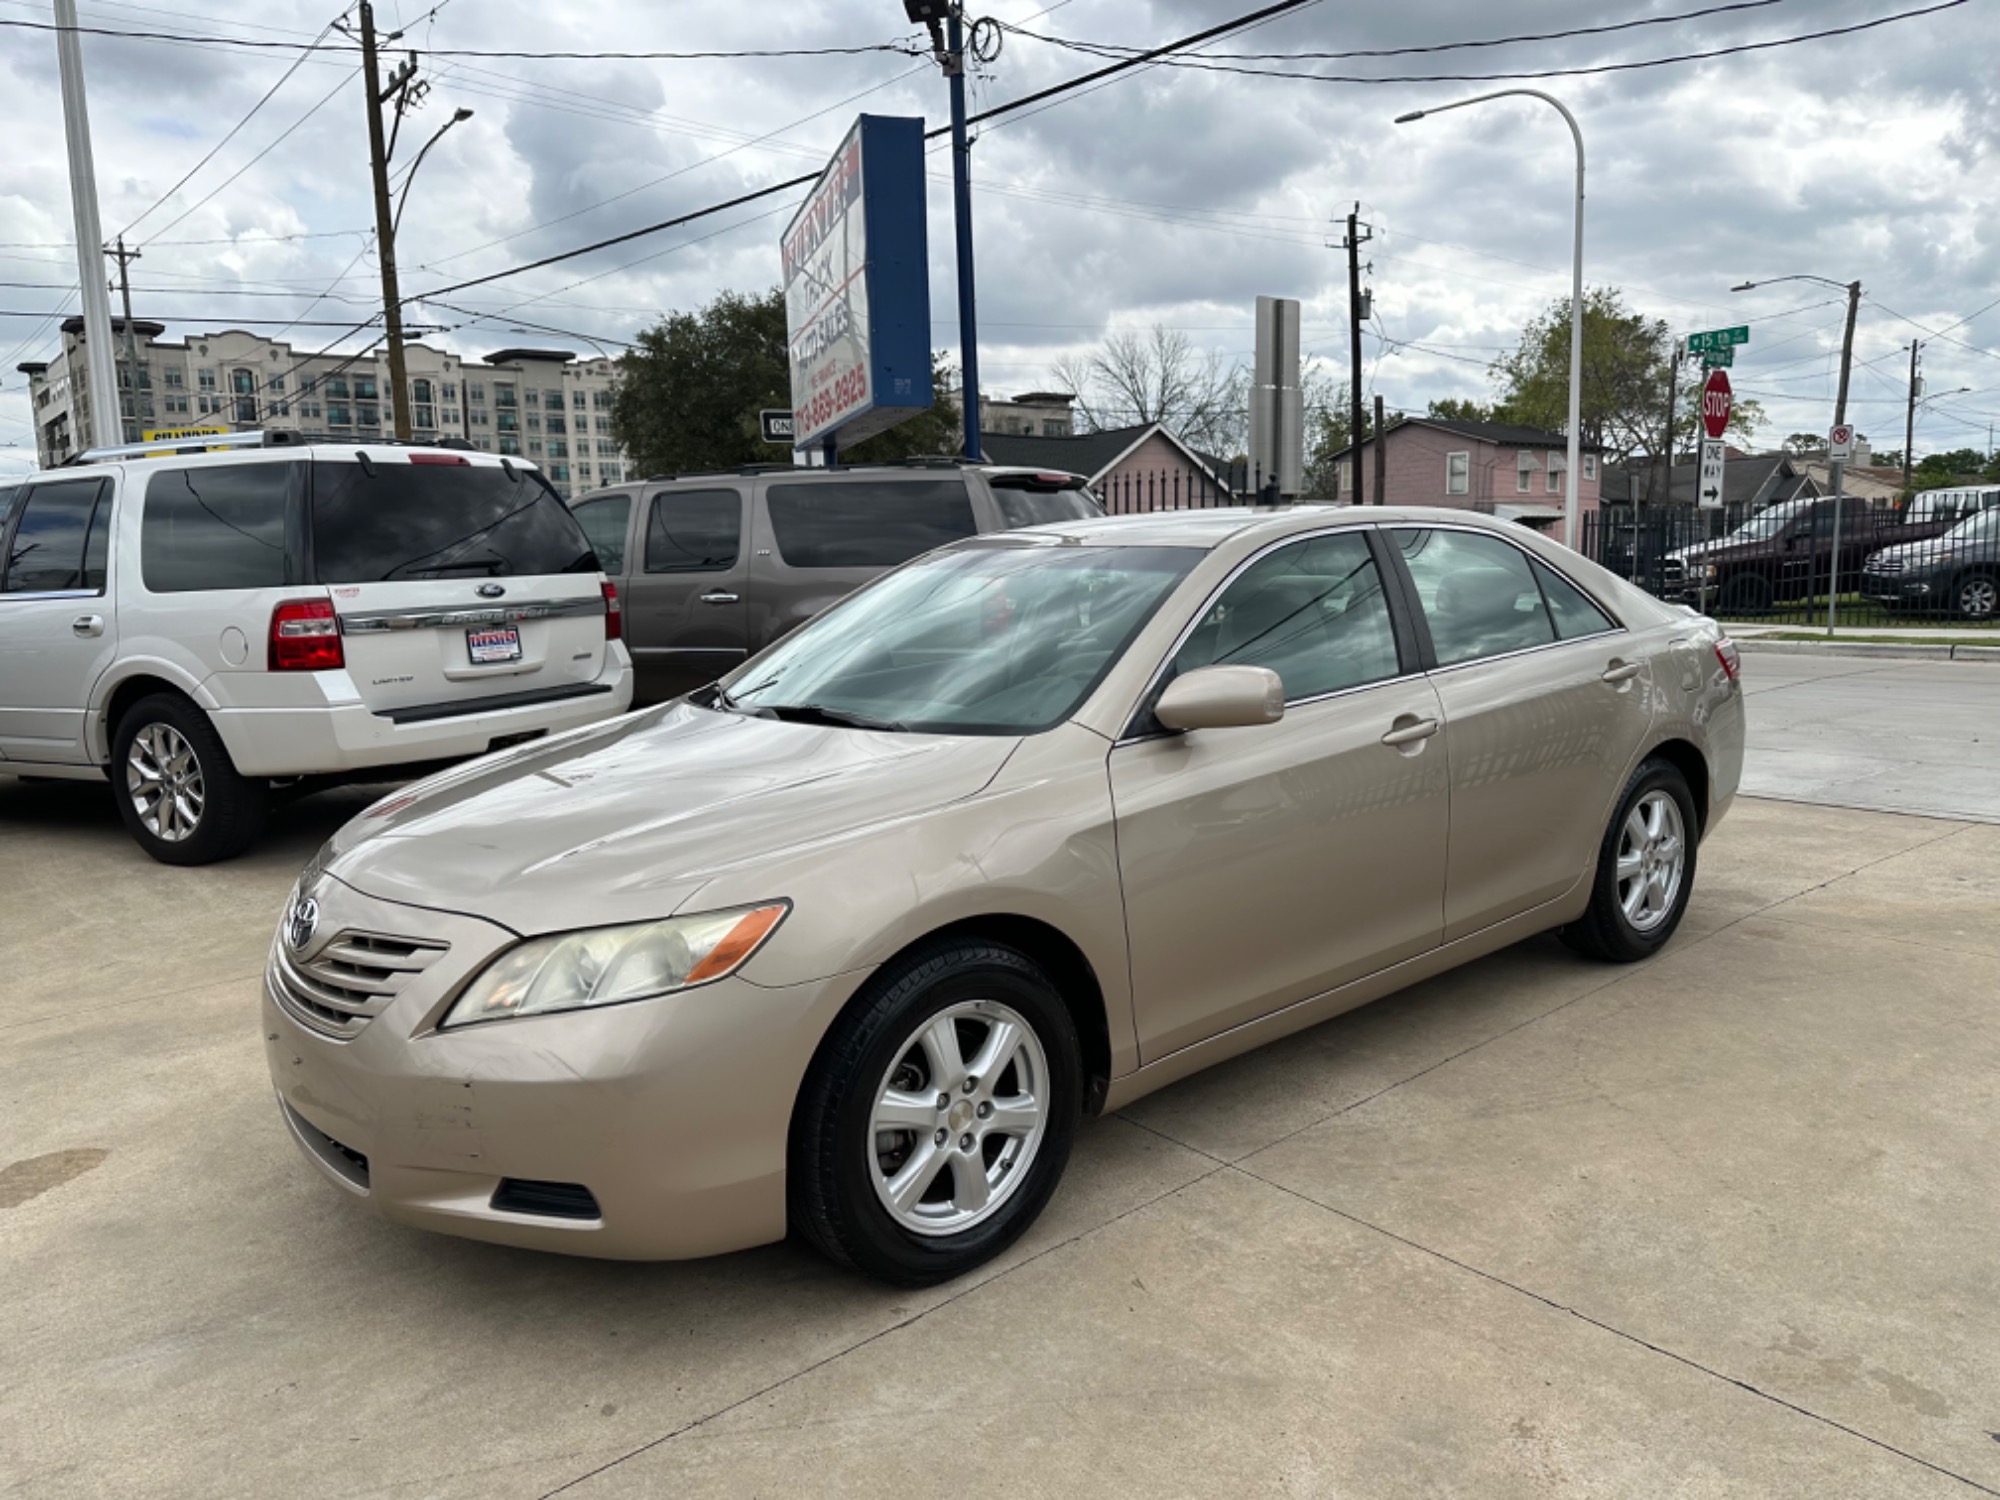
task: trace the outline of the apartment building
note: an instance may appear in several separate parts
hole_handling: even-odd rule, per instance
[[[116,319],[118,398],[127,442],[140,442],[150,431],[193,426],[293,431],[307,441],[371,441],[394,435],[386,354],[378,349],[361,355],[300,353],[291,344],[235,329],[164,340],[165,325],[137,318],[132,323],[136,360],[125,359],[123,319]],[[468,363],[457,354],[416,341],[405,346],[414,436],[420,441],[461,438],[480,450],[526,457],[566,496],[625,480],[629,462],[611,435],[610,411],[617,375],[615,362],[605,357],[580,358],[570,350],[505,348]],[[85,444],[93,393],[88,389],[82,318],[72,317],[62,324],[62,349],[54,360],[17,366],[28,377],[39,461],[44,468],[59,464]]]

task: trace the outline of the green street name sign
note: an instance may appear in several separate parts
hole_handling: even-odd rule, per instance
[[[1687,351],[1692,354],[1725,349],[1749,342],[1749,329],[1746,325],[1691,334],[1687,340]]]
[[[1706,350],[1700,355],[1703,369],[1726,368],[1733,368],[1733,355],[1734,351],[1732,347]]]

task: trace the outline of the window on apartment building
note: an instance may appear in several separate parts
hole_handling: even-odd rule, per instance
[[[618,453],[617,444],[600,438],[596,443],[596,453],[600,458],[611,457],[616,457]]]
[[[552,412],[546,417],[546,430],[553,434],[566,434],[567,430],[566,418],[562,415]]]
[[[606,389],[593,392],[593,404],[597,409],[608,410],[612,407],[615,394],[613,390]]]
[[[540,395],[537,390],[529,389],[521,392],[521,403],[527,407],[539,408],[540,402]]]
[[[497,451],[503,455],[519,456],[521,452],[520,444],[517,437],[502,435],[497,440]]]
[[[622,466],[615,464],[605,464],[600,466],[602,484],[616,484],[622,482],[623,478]]]
[[[197,373],[198,390],[211,392],[217,389],[216,371],[212,369],[200,369]]]
[[[274,394],[283,394],[286,388],[285,383],[285,378],[283,374],[275,374],[267,383],[268,389]]]
[[[201,395],[197,397],[198,407],[198,413],[204,415],[212,414],[216,409],[216,398],[206,395]]]
[[[356,426],[378,426],[380,421],[380,409],[377,405],[370,403],[356,404],[355,411]]]
[[[1068,435],[1067,424],[1061,420],[1045,419],[1042,423],[1042,435],[1050,437],[1062,437]]]
[[[495,413],[494,423],[501,432],[513,432],[517,430],[519,425],[519,419],[515,412],[505,410],[500,410]]]
[[[168,366],[163,371],[163,381],[165,386],[170,389],[183,389],[185,383],[183,370],[177,366]]]
[[[336,427],[347,427],[352,425],[352,414],[349,406],[344,402],[337,402],[329,400],[326,404],[326,419],[329,426]]]
[[[469,412],[469,423],[473,426],[483,427],[487,425],[488,421],[487,413],[482,409],[476,409]]]
[[[451,402],[457,400],[457,390],[455,382],[441,382],[440,391],[441,399],[446,402]]]
[[[254,396],[234,397],[234,421],[240,424],[253,425],[258,421],[257,401]]]
[[[565,405],[564,394],[560,389],[545,391],[544,404],[545,408],[552,411],[562,411]]]
[[[493,441],[488,437],[481,435],[473,438],[472,440],[476,448],[481,451],[493,451]]]
[[[239,367],[230,371],[230,386],[232,394],[239,396],[253,396],[257,393],[258,379],[253,370]]]
[[[1470,451],[1448,452],[1446,458],[1446,493],[1453,496],[1469,494],[1470,462]]]
[[[190,411],[189,399],[186,395],[176,396],[170,395],[165,398],[165,408],[168,413],[185,415]]]
[[[606,417],[601,415],[594,418],[594,430],[601,434],[607,434],[611,431],[610,420]]]
[[[322,416],[321,405],[316,401],[310,401],[302,400],[299,404],[299,414],[302,419],[318,421]]]
[[[546,453],[553,458],[568,458],[568,446],[565,440],[557,438],[551,438],[546,445]]]
[[[466,386],[466,398],[468,402],[476,404],[483,404],[486,398],[484,383],[470,382]]]
[[[494,390],[494,406],[501,408],[513,408],[517,406],[516,390],[512,385],[496,384]]]
[[[583,410],[587,408],[587,393],[581,389],[577,389],[572,394],[572,407],[576,410]]]
[[[530,438],[527,443],[528,455],[538,457],[543,454],[543,442],[538,438]]]
[[[541,431],[541,416],[531,411],[523,419],[525,427],[530,431]]]
[[[412,382],[413,423],[415,427],[427,430],[436,430],[436,408],[433,400],[434,383],[427,379],[417,379]]]
[[[300,387],[301,394],[310,396],[316,393],[318,384],[316,377],[306,376],[301,378]]]
[[[566,485],[570,479],[570,473],[567,464],[558,463],[551,466],[550,471],[550,477],[559,486]]]
[[[353,382],[353,395],[357,401],[374,401],[379,399],[377,380],[371,376],[357,376]]]
[[[325,382],[325,390],[328,397],[333,399],[346,400],[349,395],[348,383],[344,376],[329,376]]]
[[[273,403],[270,409],[270,414],[276,417],[288,418],[290,414],[289,402],[280,400]]]

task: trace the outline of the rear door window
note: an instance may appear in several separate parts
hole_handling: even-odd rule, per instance
[[[153,593],[280,587],[286,583],[286,517],[295,464],[255,463],[223,466],[194,466],[156,471],[148,479],[141,523],[141,571],[144,588]]]
[[[1423,609],[1440,667],[1552,643],[1556,638],[1554,626],[1525,553],[1496,537],[1445,529],[1398,529],[1394,534],[1401,547]]]
[[[318,582],[343,584],[447,578],[523,576],[597,572],[600,564],[583,530],[559,495],[533,470],[466,463],[416,463],[377,458],[369,463],[315,460],[310,525]]]
[[[623,573],[631,505],[630,495],[612,495],[579,503],[573,507],[573,513],[597,556],[603,571],[615,575]]]
[[[767,504],[779,555],[793,568],[893,567],[945,544],[976,534],[977,527],[963,479],[894,481],[837,481],[810,484],[774,483],[767,490]]]
[[[742,492],[732,489],[664,491],[653,496],[648,516],[645,543],[645,572],[653,573],[708,572],[727,571],[735,565],[740,546],[743,509]]]
[[[11,594],[78,591],[103,588],[103,544],[97,543],[93,583],[91,564],[86,555],[96,512],[102,508],[108,525],[108,482],[101,479],[81,482],[38,484],[28,490],[11,534],[0,591]]]
[[[1531,560],[1534,574],[1541,587],[1559,637],[1565,640],[1606,632],[1617,628],[1614,622],[1578,588],[1538,560]]]

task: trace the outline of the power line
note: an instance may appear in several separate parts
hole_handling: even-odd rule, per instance
[[[1970,0],[1941,0],[1932,5],[1848,25],[1792,36],[1648,59],[1562,68],[1503,72],[1372,76],[1299,72],[1183,58],[1160,59],[1160,66],[1248,76],[1278,78],[1337,84],[1372,85],[1452,82],[1477,83],[1601,75],[1708,60],[1768,50],[1867,31],[1901,21],[1926,16],[1967,4]],[[1061,38],[1043,38],[1059,45],[1070,45]],[[1088,47],[1071,47],[1075,50],[1090,51]]]

